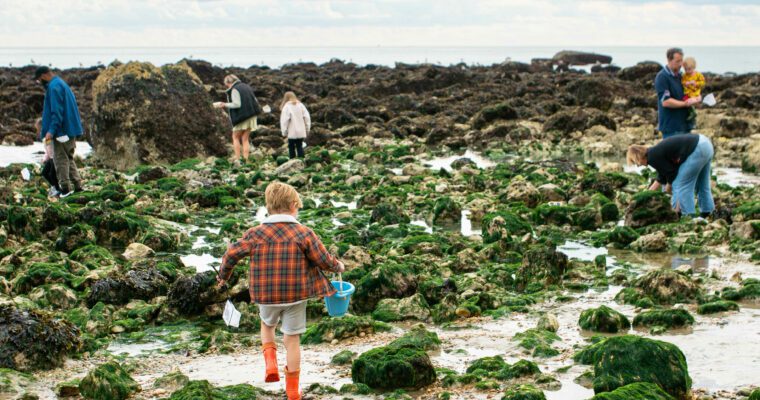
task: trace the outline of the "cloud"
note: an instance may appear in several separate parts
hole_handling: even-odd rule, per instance
[[[714,46],[743,45],[760,46],[760,4],[756,1],[716,1],[698,0],[682,1],[584,0],[575,1],[525,0],[390,0],[364,1],[200,0],[194,1],[172,0],[0,0],[0,46],[33,47],[127,46],[132,47],[157,46],[377,46],[618,46],[622,45],[659,46],[672,44]]]

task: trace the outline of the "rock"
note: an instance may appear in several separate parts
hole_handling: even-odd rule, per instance
[[[348,272],[353,269],[371,265],[372,263],[372,258],[370,254],[363,247],[351,245],[345,253],[341,256],[341,260],[344,264]]]
[[[222,400],[245,399],[271,399],[275,398],[268,392],[248,384],[242,384],[220,387],[219,388],[212,386],[207,380],[190,381],[182,388],[174,392],[168,400]]]
[[[402,223],[409,223],[410,219],[403,211],[401,208],[394,204],[388,203],[378,203],[373,209],[370,218],[370,222],[377,223],[384,225],[390,225]]]
[[[141,390],[140,385],[117,363],[112,361],[100,365],[88,373],[82,380],[80,384],[80,390],[83,397],[87,399],[99,400],[104,399],[125,400],[133,394]]]
[[[356,284],[356,290],[352,298],[352,305],[357,311],[364,312],[370,312],[374,310],[381,299],[390,298],[394,298],[399,299],[413,295],[417,289],[417,275],[406,266],[391,263],[381,265],[371,272],[362,277]]]
[[[566,200],[566,195],[559,186],[555,184],[548,183],[542,185],[537,188],[540,194],[542,199],[547,202],[558,202]]]
[[[626,226],[616,226],[610,233],[608,236],[608,242],[616,244],[623,247],[627,246],[639,238],[639,234],[631,228]]]
[[[473,118],[472,126],[477,129],[481,129],[496,120],[514,120],[518,118],[518,114],[516,110],[507,103],[500,103],[494,105],[488,106],[480,110]]]
[[[632,228],[638,228],[654,224],[673,222],[678,221],[678,216],[672,209],[669,198],[665,193],[658,191],[644,191],[634,195],[631,202],[627,208],[625,214],[625,225]]]
[[[719,300],[715,301],[699,305],[697,312],[702,315],[708,314],[712,314],[721,312],[734,311],[739,311],[739,305],[733,301]]]
[[[506,197],[507,201],[522,202],[528,207],[532,208],[536,206],[540,198],[540,193],[533,185],[522,177],[519,176],[512,179],[507,189]]]
[[[341,340],[360,336],[362,333],[367,334],[373,334],[379,332],[389,331],[391,327],[385,323],[373,321],[371,318],[348,315],[340,318],[324,318],[318,322],[309,326],[301,338],[301,343],[306,344],[317,344],[325,342],[330,342],[334,340]]]
[[[631,324],[625,315],[617,311],[603,305],[595,309],[588,309],[583,311],[580,316],[579,324],[582,329],[597,332],[612,333],[616,333],[620,331],[626,331],[630,328]]]
[[[430,312],[428,304],[424,297],[419,292],[412,296],[401,299],[381,299],[371,316],[375,319],[381,321],[389,322],[413,319],[424,321],[430,317]]]
[[[418,327],[409,334],[392,342],[386,346],[373,349],[360,355],[352,364],[352,379],[354,383],[362,383],[374,389],[418,389],[433,384],[436,380],[436,372],[425,349],[438,346],[440,342],[435,334]]]
[[[547,330],[537,329],[528,329],[527,331],[516,333],[512,339],[514,341],[519,341],[519,346],[527,350],[532,350],[532,357],[552,357],[558,355],[560,351],[550,346],[553,342],[561,340],[559,336],[555,333]]]
[[[79,387],[80,383],[80,379],[74,379],[74,380],[58,383],[55,390],[56,394],[59,398],[72,397],[77,397],[80,395],[80,391]]]
[[[657,385],[652,383],[651,383],[640,382],[636,383],[632,383],[628,385],[620,387],[610,392],[606,392],[595,395],[595,396],[589,400],[673,400],[673,397],[664,391]]]
[[[590,77],[572,80],[566,87],[567,92],[574,97],[577,105],[596,108],[603,111],[607,111],[612,107],[615,97],[610,93],[618,93],[622,91],[616,87],[611,79],[604,78],[603,77]]]
[[[79,248],[87,245],[94,244],[96,240],[95,234],[93,230],[88,224],[78,223],[77,224],[61,229],[55,244],[56,250],[70,253]]]
[[[458,223],[461,219],[462,207],[449,196],[445,196],[436,200],[433,207],[433,224],[445,223],[450,223],[448,224]]]
[[[0,368],[11,368],[20,371],[46,370],[61,367],[69,354],[77,353],[81,346],[80,332],[75,326],[64,320],[59,320],[44,312],[32,310],[22,311],[10,305],[0,305],[0,346],[3,350],[0,354]]]
[[[746,120],[738,118],[722,118],[719,123],[720,129],[717,133],[719,137],[735,138],[746,137],[751,136],[749,135],[754,132],[750,129],[750,124]]]
[[[94,109],[93,121],[95,128],[90,137],[93,147],[93,156],[107,166],[120,170],[126,170],[144,163],[149,164],[175,163],[188,158],[212,155],[223,156],[226,152],[226,139],[229,128],[229,119],[221,112],[211,107],[212,99],[195,73],[184,63],[155,67],[149,63],[132,62],[110,67],[102,71],[92,86]]]
[[[351,364],[353,360],[358,354],[350,350],[343,350],[333,356],[331,360],[331,364],[338,365],[344,365]]]
[[[656,302],[660,304],[671,304],[694,301],[701,292],[700,286],[689,278],[669,269],[660,269],[648,273],[638,278],[635,283],[635,287],[639,288]]]
[[[300,159],[296,158],[288,161],[281,165],[276,168],[273,175],[280,176],[285,176],[292,175],[303,170],[305,166],[304,162]]]
[[[561,284],[563,276],[568,265],[568,258],[564,253],[557,252],[555,248],[543,245],[537,245],[532,247],[523,254],[522,264],[516,274],[516,286],[518,291],[534,291],[546,288],[551,285],[557,285]]]
[[[659,252],[667,250],[667,238],[664,232],[658,230],[657,232],[641,236],[629,245],[634,250],[641,252]]]
[[[167,305],[176,309],[183,315],[189,316],[200,315],[207,305],[223,302],[230,296],[216,288],[216,276],[214,271],[208,271],[188,277],[181,277],[176,280],[168,291],[167,298]]]
[[[605,339],[588,347],[575,355],[574,359],[580,363],[594,366],[594,378],[593,383],[595,393],[609,392],[632,383],[645,382],[656,384],[672,396],[680,400],[686,400],[691,398],[691,379],[689,375],[685,357],[679,348],[669,343],[645,338],[633,335],[625,335]]]
[[[539,320],[536,328],[540,330],[544,330],[556,333],[559,328],[559,322],[557,318],[554,314],[550,313],[545,313],[547,314],[542,315]]]
[[[511,386],[505,389],[504,396],[500,399],[505,400],[545,400],[546,398],[544,394],[541,390],[530,384],[520,384]]]
[[[428,173],[428,168],[417,164],[406,164],[402,169],[402,175],[409,176],[420,176],[424,175]]]
[[[100,302],[107,304],[124,304],[134,299],[149,300],[157,296],[161,296],[166,295],[169,288],[170,280],[161,272],[153,267],[137,267],[122,274],[116,274],[99,280],[92,284],[90,293],[87,299],[88,306],[91,307]],[[189,302],[199,301],[198,297],[185,300]],[[199,293],[191,293],[197,295]]]
[[[564,50],[555,54],[552,59],[555,65],[561,63],[568,66],[580,66],[594,64],[609,64],[613,61],[611,56],[588,52],[574,51]]]
[[[510,212],[498,212],[485,214],[482,220],[482,235],[484,243],[491,243],[496,242],[503,238],[506,239],[512,236],[521,236],[532,231],[531,225],[527,221],[515,214]]]
[[[639,314],[633,319],[633,327],[645,327],[649,328],[656,327],[662,327],[667,329],[680,328],[694,324],[694,318],[687,310],[681,309],[659,309],[655,310],[645,311]]]
[[[363,180],[362,176],[358,175],[354,175],[346,179],[346,184],[350,186],[354,186],[357,185],[363,181]]]
[[[55,284],[36,287],[29,295],[29,299],[34,301],[42,307],[51,307],[58,310],[66,310],[75,306],[79,300],[75,292],[67,287],[60,284]]]
[[[753,171],[760,171],[760,137],[755,135],[749,145],[745,154],[743,158],[743,169]]]
[[[152,256],[155,252],[149,247],[141,243],[131,243],[127,248],[123,254],[124,258],[129,261],[145,258]]]
[[[605,113],[595,108],[586,109],[580,108],[571,108],[556,113],[547,119],[543,126],[543,130],[547,132],[552,131],[557,131],[564,134],[568,134],[576,131],[582,132],[596,125],[601,125],[614,131],[617,130],[617,123]]]
[[[165,177],[169,176],[169,170],[163,167],[159,166],[154,166],[142,170],[136,175],[135,181],[140,184],[144,184],[149,182],[158,180]]]
[[[628,81],[644,80],[653,81],[657,74],[663,69],[662,65],[656,62],[648,61],[640,62],[633,66],[622,69],[617,75],[620,79]]]
[[[760,239],[760,220],[751,220],[749,221],[736,221],[731,224],[729,234],[733,238],[737,238],[745,240]]]

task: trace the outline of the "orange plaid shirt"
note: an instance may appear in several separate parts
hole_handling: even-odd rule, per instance
[[[339,263],[338,259],[329,253],[313,230],[300,224],[294,220],[287,222],[264,223],[248,230],[240,240],[230,244],[223,257],[219,273],[223,280],[228,281],[237,262],[246,256],[250,256],[249,291],[252,302],[262,304],[279,304],[292,303],[311,298],[330,296],[336,292],[322,271],[338,272]]]

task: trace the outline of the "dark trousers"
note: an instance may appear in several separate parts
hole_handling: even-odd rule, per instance
[[[304,139],[288,139],[288,143],[289,157],[292,159],[296,157],[296,154],[300,158],[304,158],[304,152],[303,145]]]
[[[53,159],[49,159],[44,163],[42,171],[42,175],[47,182],[56,189],[60,191],[60,188],[57,177]]]
[[[81,187],[81,181],[74,158],[76,143],[75,139],[72,138],[63,144],[57,140],[53,140],[53,158],[58,181],[61,189],[64,193]]]

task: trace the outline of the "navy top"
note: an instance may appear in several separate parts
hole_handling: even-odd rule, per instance
[[[42,130],[40,133],[40,140],[44,140],[45,134],[50,133],[56,138],[66,135],[72,138],[83,135],[83,131],[77,104],[75,97],[71,89],[61,78],[56,76],[49,83],[47,87],[43,105]]]
[[[664,139],[654,146],[649,148],[647,152],[647,164],[653,167],[658,172],[657,181],[663,184],[671,183],[676,179],[680,166],[694,151],[699,141],[700,135],[694,134],[680,134]]]
[[[684,90],[682,85],[680,73],[674,74],[666,65],[657,75],[655,79],[654,85],[658,98],[658,130],[665,135],[676,133],[686,133],[690,132],[690,128],[687,122],[688,114],[688,108],[670,108],[664,107],[662,103],[669,98],[673,98],[677,100],[682,100],[684,96]]]

